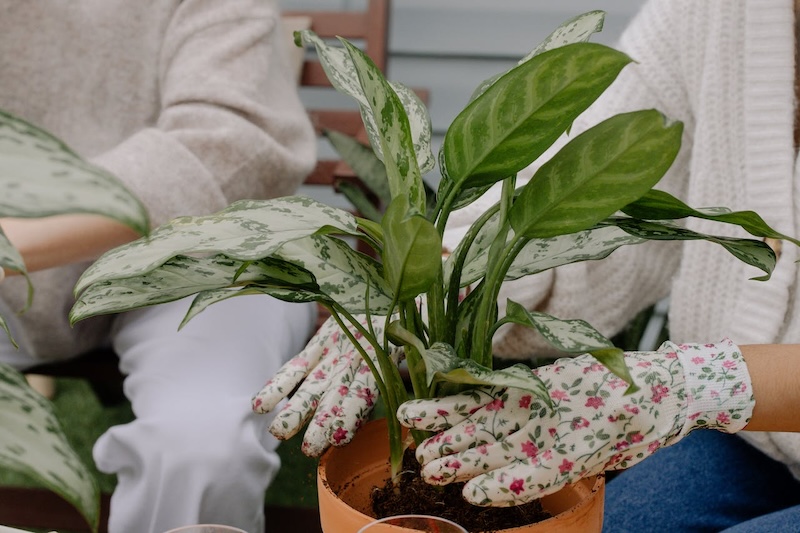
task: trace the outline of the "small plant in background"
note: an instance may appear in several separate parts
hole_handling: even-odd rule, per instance
[[[0,217],[33,218],[72,213],[98,214],[116,219],[143,234],[147,232],[149,224],[145,208],[115,177],[85,161],[51,134],[10,114],[0,111]],[[73,451],[64,435],[48,401],[30,388],[22,375],[10,367],[0,363],[0,466],[20,473],[60,495],[80,511],[95,532],[98,528],[100,496],[94,477]],[[27,276],[23,259],[0,230],[0,267]],[[0,315],[0,326],[10,335],[6,319]],[[34,297],[34,288],[29,282],[29,300]]]
[[[301,197],[240,201],[211,216],[177,218],[140,240],[107,253],[85,272],[75,289],[79,299],[71,314],[72,321],[197,295],[183,323],[213,303],[239,295],[264,294],[294,302],[317,301],[326,307],[369,367],[390,415],[409,397],[398,370],[395,347],[402,347],[415,399],[440,396],[477,385],[521,387],[549,401],[545,387],[524,364],[493,371],[491,337],[502,324],[513,323],[535,328],[558,350],[573,354],[590,353],[635,389],[620,350],[587,323],[529,311],[510,300],[506,316],[498,316],[497,299],[502,283],[574,262],[602,259],[621,246],[656,240],[705,240],[722,245],[739,259],[761,270],[767,280],[775,264],[775,253],[759,238],[789,239],[771,229],[757,214],[720,208],[694,209],[668,194],[652,189],[671,165],[680,147],[682,123],[669,121],[656,109],[619,114],[570,139],[519,188],[515,176],[551,148],[632,60],[612,48],[587,41],[602,25],[604,13],[594,11],[567,21],[509,71],[484,82],[448,128],[438,158],[441,179],[432,206],[422,176],[434,168],[429,112],[409,88],[388,80],[360,50],[342,38],[341,47],[328,45],[309,30],[295,34],[298,45],[314,45],[333,86],[358,101],[374,155],[382,162],[378,168],[367,153],[367,170],[356,168],[358,174],[386,175],[385,211],[369,211],[371,220]],[[501,188],[500,201],[481,215],[446,260],[442,260],[442,237],[452,212],[466,206],[495,186]],[[742,227],[757,239],[740,239],[699,234],[678,225],[684,217],[699,217]],[[399,470],[404,449],[398,420],[388,416],[393,474]],[[375,258],[355,251],[342,237],[359,239],[373,250]],[[330,140],[342,150],[367,151],[339,138],[333,133]]]

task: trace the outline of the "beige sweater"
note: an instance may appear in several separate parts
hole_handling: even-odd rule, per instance
[[[777,230],[800,237],[800,175],[793,146],[794,78],[793,0],[657,0],[649,2],[622,37],[621,47],[639,63],[628,67],[581,123],[592,123],[617,112],[655,107],[686,124],[682,151],[673,167],[658,187],[673,192],[695,207],[716,206],[756,210]],[[670,322],[671,339],[677,342],[711,342],[728,336],[738,343],[800,343],[800,308],[798,248],[786,245],[770,282],[749,281],[760,272],[734,259],[720,246],[702,242],[640,244],[615,251],[607,260],[577,264],[507,284],[500,302],[508,298],[563,318],[584,318],[608,335],[618,332],[637,312],[669,293],[671,297]],[[743,436],[786,464],[800,477],[800,434],[760,434],[744,432]],[[509,357],[524,357],[543,344],[532,331],[516,327],[504,330],[495,343],[496,353]],[[492,201],[487,199],[454,217],[452,240],[444,244],[452,247],[461,227]],[[689,228],[717,235],[732,230],[707,221],[691,220]]]
[[[289,40],[282,35],[276,3],[270,0],[165,0],[149,1],[107,0],[33,1],[0,0],[0,107],[54,132],[81,154],[114,173],[146,204],[154,226],[183,214],[203,214],[220,209],[235,199],[271,197],[292,193],[312,167],[315,157],[314,133],[300,103],[284,45]],[[103,341],[112,318],[91,319],[70,329],[66,316],[72,304],[71,288],[86,264],[39,272],[32,276],[36,292],[32,309],[20,317],[25,332],[16,338],[34,357],[46,359],[65,358]],[[25,298],[22,279],[6,279],[0,286],[0,294],[12,309],[21,309]]]

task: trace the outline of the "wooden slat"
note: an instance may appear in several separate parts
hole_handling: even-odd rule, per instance
[[[358,136],[360,132],[364,129],[359,111],[355,110],[321,109],[309,110],[309,115],[319,135],[323,130],[328,129],[336,130],[351,136]]]
[[[363,11],[314,11],[283,11],[284,15],[289,16],[312,16],[311,29],[318,35],[324,38],[328,38],[340,36],[350,39],[364,39],[371,22],[375,20],[370,18],[367,12]],[[385,3],[383,0],[379,0],[376,4]]]

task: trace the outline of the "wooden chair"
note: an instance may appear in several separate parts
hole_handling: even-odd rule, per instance
[[[359,43],[382,71],[386,68],[390,0],[370,0],[364,11],[285,11],[285,17],[306,17],[311,29],[324,38],[341,36]],[[56,529],[61,531],[88,532],[88,526],[75,510],[52,492],[36,488],[0,487],[0,524],[26,528]],[[89,381],[100,400],[108,404],[125,400],[122,390],[123,375],[119,372],[117,355],[110,349],[98,349],[66,362],[48,363],[32,368],[29,372],[58,377],[84,378]],[[270,531],[303,531],[309,533],[321,532],[316,509],[281,507],[266,507]],[[361,118],[357,109],[308,108],[308,112],[319,135],[327,128],[363,138]],[[355,179],[348,165],[336,159],[321,159],[305,183],[310,186],[333,187],[340,179]],[[314,54],[309,54],[308,58],[304,57],[299,79],[301,87],[333,90]],[[100,533],[107,532],[107,523],[109,494],[103,494]]]

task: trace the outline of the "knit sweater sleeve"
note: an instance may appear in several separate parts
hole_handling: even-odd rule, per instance
[[[512,299],[528,308],[543,311],[564,319],[583,318],[607,336],[617,333],[639,312],[669,294],[671,280],[679,268],[681,248],[678,242],[651,242],[643,244],[622,247],[603,260],[576,263],[506,283],[498,300],[499,316],[504,316],[507,299]],[[690,154],[692,115],[685,82],[680,47],[680,19],[693,9],[688,1],[660,0],[647,3],[623,34],[619,48],[629,54],[635,62],[627,67],[601,98],[577,120],[571,134],[576,134],[615,114],[632,110],[657,108],[671,120],[684,121],[683,148],[669,172],[656,187],[681,197],[685,192]],[[528,358],[534,355],[552,354],[552,350],[534,330],[514,325],[506,325],[493,337],[496,356],[510,358]],[[542,161],[537,161],[532,167],[522,172],[521,179],[529,178]]]
[[[151,127],[140,130],[114,147],[95,157],[93,161],[119,177],[147,206],[154,226],[179,215],[205,213],[220,209],[235,199],[273,197],[291,193],[311,169],[315,159],[315,143],[313,130],[297,95],[295,78],[287,61],[279,15],[274,3],[255,0],[186,0],[178,6],[166,28],[160,54],[157,85],[160,102],[160,112]]]

